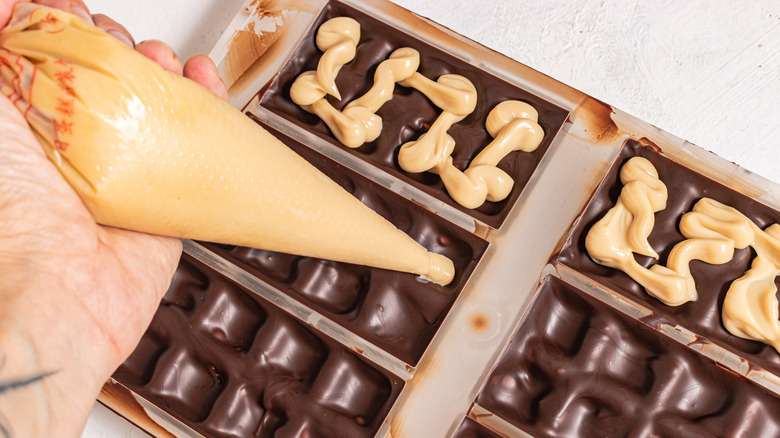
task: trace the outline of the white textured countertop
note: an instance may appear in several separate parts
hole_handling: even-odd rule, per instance
[[[678,1],[643,0],[632,2],[617,0],[549,1],[507,0],[395,0],[399,4],[590,95],[717,154],[775,182],[780,183],[780,112],[776,107],[780,101],[780,2],[712,0]],[[93,11],[107,14],[124,24],[139,41],[152,38],[166,41],[184,58],[209,51],[245,0],[86,0]],[[89,419],[83,437],[144,437],[144,433],[98,404]]]

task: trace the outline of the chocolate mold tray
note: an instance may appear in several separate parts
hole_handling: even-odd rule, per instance
[[[413,231],[417,220],[406,230],[427,247],[458,254],[460,276],[448,292],[396,273],[371,272],[368,290],[353,267],[248,249],[186,242],[184,263],[158,314],[164,321],[154,323],[138,350],[105,386],[101,401],[156,436],[267,436],[272,429],[280,436],[333,436],[333,424],[341,424],[335,436],[447,437],[452,436],[543,436],[561,431],[540,422],[527,426],[521,413],[504,411],[499,402],[516,401],[544,419],[566,395],[551,392],[538,363],[523,375],[534,353],[516,347],[532,323],[550,324],[578,339],[562,347],[542,336],[538,348],[574,357],[588,339],[606,339],[576,319],[588,305],[600,316],[591,318],[619,339],[645,340],[646,346],[621,350],[614,357],[643,358],[619,363],[666,377],[685,370],[682,363],[701,370],[701,395],[707,392],[705,379],[728,381],[735,389],[729,400],[749,405],[755,424],[729,420],[740,415],[733,405],[700,423],[680,414],[667,424],[644,415],[645,429],[659,432],[676,427],[677,434],[710,431],[729,423],[738,431],[762,426],[764,432],[777,433],[775,420],[762,414],[778,411],[777,355],[765,347],[734,339],[713,323],[695,319],[696,311],[675,312],[610,279],[620,277],[585,259],[572,263],[570,251],[581,246],[578,228],[593,221],[600,187],[613,177],[615,166],[629,155],[649,154],[696,178],[693,186],[726,185],[746,203],[766,210],[767,220],[775,220],[780,203],[780,187],[631,116],[386,1],[279,0],[266,10],[263,2],[247,1],[211,54],[230,89],[231,103],[265,126],[385,215],[418,214],[432,231]],[[374,150],[397,148],[398,144],[354,150],[339,146],[320,122],[281,102],[294,70],[309,69],[311,40],[320,22],[338,12],[355,17],[375,44],[420,44],[423,62],[426,56],[479,84],[499,83],[497,98],[514,98],[539,105],[539,124],[545,127],[544,148],[506,202],[475,212],[455,206],[428,175],[410,176],[399,170],[392,151],[377,160]],[[302,367],[273,374],[264,369],[246,378],[254,366],[299,353],[295,348],[273,355],[282,335],[264,335],[269,314],[285,321],[281,332],[306,333],[310,343],[328,346],[299,360]],[[609,400],[597,403],[578,400],[569,413],[585,422],[617,411]],[[582,359],[588,369],[615,382],[625,381],[625,370]],[[500,389],[500,373],[506,369],[533,393]],[[419,304],[423,297],[440,302],[429,314]],[[353,94],[363,93],[371,80],[359,77]],[[575,435],[603,429],[597,421],[592,429],[565,429]],[[291,395],[276,386],[274,378],[295,387]],[[543,303],[557,301],[560,312],[545,312]],[[558,378],[576,380],[577,366]],[[295,414],[293,400],[310,403]],[[330,385],[316,384],[319,376],[330,377]],[[176,323],[182,328],[176,333],[162,327]],[[511,355],[520,356],[520,361],[505,368]],[[684,401],[668,402],[686,413]],[[412,316],[417,328],[402,326]],[[238,358],[235,368],[225,364],[229,358]],[[181,383],[191,383],[185,396]],[[356,57],[353,75],[360,74]],[[329,361],[335,355],[347,362]]]

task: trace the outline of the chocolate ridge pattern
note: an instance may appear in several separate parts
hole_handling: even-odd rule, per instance
[[[404,385],[402,379],[370,362],[185,254],[149,329],[134,352],[113,375],[116,380],[163,409],[188,426],[209,437],[288,436],[328,437],[332,436],[369,437],[376,433]]]

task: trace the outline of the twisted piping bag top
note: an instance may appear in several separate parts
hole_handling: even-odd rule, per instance
[[[16,5],[10,24],[0,32],[0,90],[22,112],[45,151],[77,193],[98,223],[148,233],[246,246],[365,265],[423,275],[438,283],[448,284],[455,274],[452,262],[442,255],[431,253],[360,202],[239,111],[193,81],[171,73],[75,15],[29,3]]]

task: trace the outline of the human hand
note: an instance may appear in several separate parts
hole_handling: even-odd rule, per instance
[[[180,240],[106,227],[96,224],[78,197],[46,156],[19,111],[4,95],[0,101],[0,192],[0,436],[78,436],[102,384],[132,351],[148,325],[177,265],[181,250]],[[158,41],[138,44],[136,49],[168,70],[191,78],[224,98],[227,92],[210,60],[198,56],[182,65],[170,48]],[[36,3],[69,11],[93,22],[130,46],[135,45],[128,32],[106,16],[92,15],[81,0],[35,0]],[[7,23],[14,5],[23,0],[0,0],[0,29]]]

